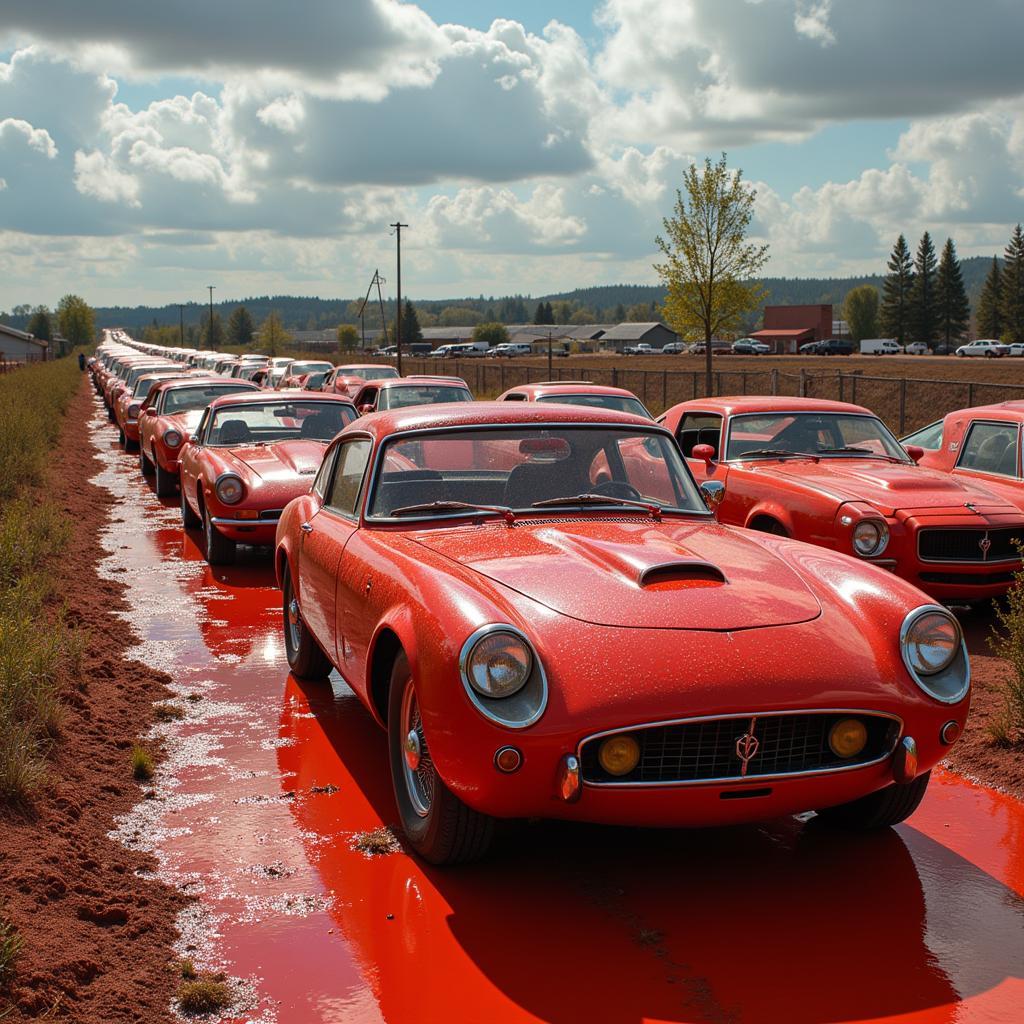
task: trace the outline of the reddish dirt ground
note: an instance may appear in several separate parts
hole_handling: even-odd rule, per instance
[[[101,579],[96,568],[104,553],[97,539],[113,501],[106,492],[87,481],[99,466],[83,428],[93,411],[88,381],[84,380],[67,418],[63,442],[55,457],[50,487],[73,522],[73,537],[58,566],[67,618],[89,637],[80,677],[70,681],[63,732],[51,766],[52,783],[38,799],[31,815],[0,814],[0,893],[6,900],[6,913],[25,940],[13,982],[0,996],[0,1018],[7,1024],[41,1018],[96,1024],[118,1021],[149,1022],[166,1021],[176,982],[169,968],[174,917],[185,899],[167,885],[138,876],[154,869],[152,858],[130,851],[108,837],[115,815],[124,813],[139,800],[140,789],[132,779],[128,755],[134,740],[152,724],[153,704],[165,694],[165,675],[123,656],[135,637],[116,612],[124,607],[120,586]]]

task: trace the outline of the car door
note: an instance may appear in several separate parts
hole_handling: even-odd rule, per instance
[[[210,414],[207,408],[193,435],[185,435],[178,457],[179,477],[181,490],[190,507],[200,516],[201,511],[198,505],[198,489],[201,472],[201,452]]]
[[[316,481],[323,493],[322,501],[317,492],[311,492],[310,518],[300,524],[299,591],[303,621],[346,678],[351,678],[346,670],[345,646],[336,629],[339,568],[345,548],[358,528],[358,496],[372,445],[368,437],[355,437],[338,444],[331,454],[332,463]]]

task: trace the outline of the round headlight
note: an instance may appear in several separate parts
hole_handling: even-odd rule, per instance
[[[137,418],[141,409],[141,403],[132,403],[128,408],[127,413],[128,417],[133,418]]]
[[[903,640],[903,653],[911,670],[919,675],[926,676],[934,675],[949,667],[959,653],[962,641],[959,624],[950,614],[937,610],[924,612],[914,618],[906,628]]]
[[[241,499],[244,493],[244,487],[241,480],[237,477],[233,476],[226,476],[221,478],[216,482],[215,489],[218,499],[225,504],[235,504]]]
[[[855,526],[852,535],[852,541],[855,552],[859,555],[867,557],[876,555],[881,553],[887,544],[889,534],[887,525],[882,520],[863,520]]]
[[[166,431],[163,436],[163,440],[166,445],[171,448],[178,448],[182,443],[182,435],[177,430],[171,429]]]
[[[466,673],[473,689],[483,696],[491,698],[503,698],[511,696],[523,688],[530,676],[533,666],[533,655],[528,643],[513,633],[495,632],[484,636],[474,645],[466,664]]]

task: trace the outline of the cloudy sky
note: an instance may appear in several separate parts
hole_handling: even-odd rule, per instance
[[[816,276],[879,268],[897,232],[953,235],[962,255],[994,253],[1024,212],[1024,4],[1017,0],[499,0],[163,0],[0,0],[0,309],[78,291],[95,304],[160,303],[202,298],[210,282],[221,299],[268,292],[348,297],[362,291],[376,264],[393,285],[392,220],[405,221],[403,285],[415,297],[547,292],[603,282],[653,282],[653,242],[686,162],[724,151],[758,189],[756,231],[771,243],[773,275]]]

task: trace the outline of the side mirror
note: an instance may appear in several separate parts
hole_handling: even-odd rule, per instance
[[[720,481],[706,481],[700,485],[701,493],[707,505],[711,512],[716,514],[725,496],[725,484]]]
[[[194,433],[189,438],[190,443],[198,445],[202,442],[201,441],[199,433]]]
[[[914,462],[915,464],[920,462],[925,453],[925,449],[919,446],[913,445],[909,445],[904,447],[907,453]]]
[[[151,415],[155,415],[156,413],[155,407],[151,406],[142,410],[141,415],[146,416]]]
[[[698,444],[693,447],[691,457],[698,460],[703,461],[705,465],[710,466],[714,460],[715,456],[714,448],[710,445],[706,444]]]

